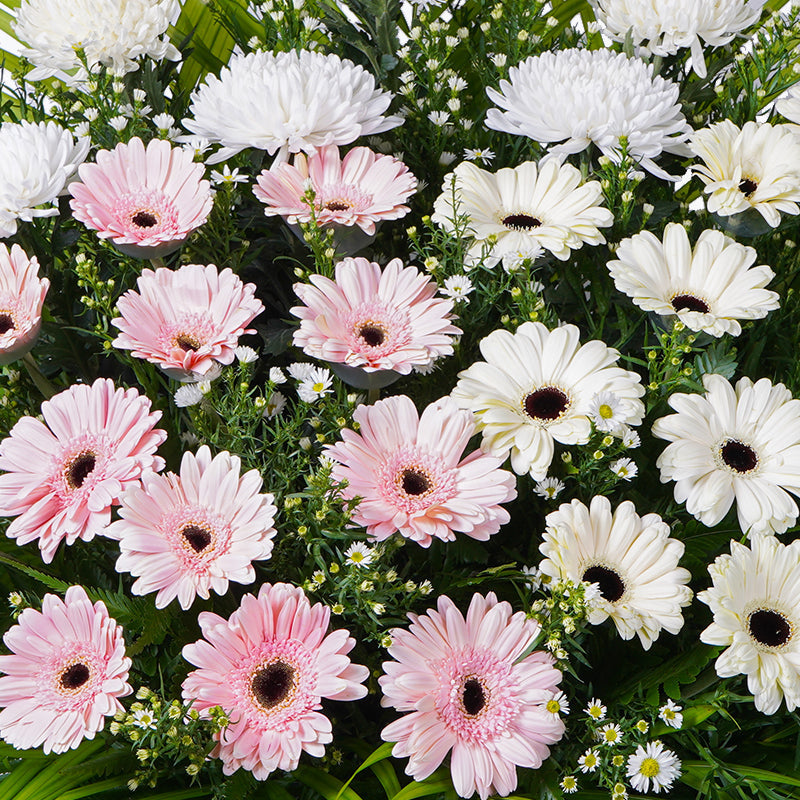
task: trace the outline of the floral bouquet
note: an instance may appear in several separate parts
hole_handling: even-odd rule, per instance
[[[6,608],[0,652],[0,800],[397,800],[474,798],[618,800],[655,795],[708,800],[800,799],[800,478],[800,7],[781,0],[345,0],[14,0],[0,10],[7,42],[0,81],[0,584]]]

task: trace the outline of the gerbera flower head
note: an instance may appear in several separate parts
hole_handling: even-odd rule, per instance
[[[651,792],[658,794],[661,790],[669,791],[673,782],[681,773],[680,762],[675,753],[665,748],[660,741],[653,741],[644,746],[638,745],[636,751],[628,758],[627,767],[627,775],[633,789],[647,794]]]
[[[693,133],[689,143],[692,153],[701,158],[703,163],[692,168],[704,183],[708,210],[721,216],[731,216],[753,208],[759,213],[772,228],[779,226],[781,212],[795,215],[800,212],[797,202],[800,198],[800,138],[787,126],[749,121],[741,129],[729,120],[724,120]]]
[[[549,755],[549,746],[560,740],[565,729],[562,719],[547,710],[547,702],[553,698],[562,677],[550,655],[541,651],[527,652],[541,630],[539,624],[490,593],[485,596],[475,594],[472,599],[465,619],[449,597],[439,597],[437,607],[420,616],[410,614],[410,630],[394,629],[389,654],[395,660],[383,664],[385,675],[378,679],[383,693],[382,704],[408,713],[382,730],[382,739],[397,743],[391,753],[396,757],[411,756],[405,773],[420,781],[431,775],[451,750],[450,770],[456,791],[462,797],[471,797],[476,791],[483,800],[491,794],[508,795],[517,785],[515,766],[538,768]]]
[[[123,709],[118,699],[133,691],[127,681],[131,660],[126,657],[122,630],[108,614],[106,607],[100,600],[93,606],[82,586],[72,586],[66,591],[64,600],[53,594],[44,595],[41,612],[31,608],[23,610],[16,623],[2,638],[11,655],[0,655],[0,698],[0,729],[4,740],[19,750],[42,746],[45,753],[60,753],[77,747],[86,738],[91,739],[104,727],[105,717]]]
[[[246,326],[264,310],[263,303],[254,296],[256,288],[254,284],[244,284],[229,268],[219,271],[215,265],[188,264],[174,271],[166,268],[146,269],[137,280],[138,292],[131,289],[117,300],[117,309],[121,315],[111,321],[121,332],[112,343],[115,347],[132,351],[132,355],[156,364],[170,376],[179,380],[196,380],[212,375],[220,366],[233,363],[240,336],[256,332]]]
[[[265,216],[281,215],[290,224],[311,222],[311,209],[305,198],[310,187],[314,193],[314,215],[319,226],[357,226],[370,236],[375,233],[377,222],[398,219],[406,215],[410,209],[404,203],[416,191],[417,179],[402,162],[388,155],[380,155],[365,147],[352,148],[341,160],[336,144],[319,148],[310,158],[301,153],[296,155],[293,164],[283,163],[270,170],[261,171],[253,190],[256,197],[266,205]]]
[[[684,543],[669,537],[670,527],[655,513],[639,517],[632,502],[625,501],[612,511],[610,501],[604,496],[594,496],[589,507],[577,500],[564,504],[546,517],[547,528],[539,549],[546,558],[538,565],[543,573],[557,579],[598,584],[601,596],[588,609],[588,622],[598,625],[610,617],[623,639],[638,635],[645,649],[649,649],[663,628],[674,635],[683,625],[682,608],[691,602],[692,593],[686,584],[692,575],[677,565],[684,551]]]
[[[447,230],[455,230],[457,216],[467,216],[467,233],[473,238],[465,260],[470,266],[479,263],[484,252],[488,251],[483,261],[487,267],[520,253],[536,258],[544,248],[561,260],[567,260],[573,250],[581,248],[584,243],[595,245],[606,242],[599,228],[613,224],[613,214],[601,205],[603,192],[598,181],[583,182],[579,170],[568,164],[559,164],[556,159],[548,159],[539,164],[530,160],[514,168],[504,168],[495,173],[484,170],[467,161],[461,163],[444,181],[442,193],[435,202],[432,220]],[[489,245],[490,236],[495,244]]]
[[[643,3],[636,0],[593,0],[596,17],[611,38],[623,43],[629,35],[634,45],[645,43],[647,51],[659,56],[673,55],[683,48],[691,48],[693,70],[699,77],[707,77],[702,44],[719,47],[729,43],[736,36],[759,19],[765,0],[661,0],[657,3]]]
[[[684,225],[670,222],[665,228],[662,242],[648,230],[621,241],[616,252],[617,259],[608,263],[608,268],[618,290],[628,295],[639,308],[667,316],[675,315],[691,330],[705,332],[717,337],[727,334],[738,335],[742,332],[739,320],[760,319],[779,307],[779,294],[765,288],[774,275],[773,271],[766,265],[752,266],[757,256],[756,250],[740,244],[717,230],[703,230],[693,248]]]
[[[352,515],[353,523],[365,526],[372,540],[381,541],[397,532],[427,548],[435,538],[453,542],[457,531],[484,542],[510,519],[508,512],[499,505],[516,498],[514,475],[500,468],[501,460],[477,450],[462,460],[463,451],[475,431],[473,414],[459,409],[448,397],[426,407],[420,417],[410,397],[399,395],[369,405],[360,405],[352,415],[360,427],[360,434],[345,428],[342,432],[343,441],[326,447],[325,454],[336,462],[331,473],[333,480],[349,482],[342,491],[345,499],[362,498]]]
[[[0,365],[6,365],[22,357],[34,346],[40,332],[42,308],[50,284],[47,278],[39,278],[38,273],[39,264],[35,256],[29,258],[18,244],[14,244],[10,251],[5,244],[0,244]]]
[[[241,460],[227,452],[221,452],[212,459],[210,449],[204,445],[194,454],[188,451],[183,454],[179,476],[172,473],[143,475],[141,486],[132,486],[123,496],[119,514],[121,518],[106,529],[104,535],[118,540],[121,554],[116,564],[117,572],[128,572],[137,578],[131,592],[141,595],[156,591],[155,607],[163,608],[176,598],[184,610],[190,607],[197,595],[208,600],[211,590],[218,594],[227,593],[229,580],[248,585],[256,579],[251,561],[270,558],[273,546],[275,507],[272,494],[261,494],[262,479],[256,469],[241,475]]]
[[[708,567],[713,586],[697,595],[699,600],[709,606],[713,614],[713,622],[700,635],[701,642],[711,645],[726,647],[715,662],[717,674],[724,678],[745,673],[749,692],[753,694],[756,708],[764,714],[774,714],[784,700],[790,713],[800,705],[800,539],[784,546],[776,537],[759,535],[750,538],[750,547],[731,541],[731,555],[722,554]]]
[[[391,370],[408,375],[414,366],[430,364],[434,359],[453,354],[453,337],[461,333],[460,329],[451,324],[454,301],[437,297],[438,285],[414,267],[404,267],[400,259],[391,260],[382,271],[380,265],[363,258],[347,258],[336,265],[334,281],[320,275],[311,275],[309,284],[295,284],[294,290],[304,305],[291,308],[291,313],[301,319],[301,324],[294,334],[294,343],[310,356],[331,362],[362,368],[367,371]]]
[[[580,152],[593,143],[616,164],[620,159],[620,137],[627,137],[628,153],[645,169],[660,178],[670,178],[654,161],[663,151],[686,155],[685,140],[691,131],[681,111],[678,85],[653,74],[653,65],[606,49],[593,50],[568,49],[532,56],[509,70],[509,80],[500,81],[500,91],[487,87],[488,97],[501,108],[488,109],[486,123],[490,129],[526,136],[541,143],[565,142],[549,152],[555,154]]]
[[[70,202],[74,217],[96,232],[99,238],[111,240],[119,251],[132,257],[148,259],[164,256],[179,248],[191,233],[205,222],[213,204],[209,181],[203,179],[204,165],[194,162],[191,154],[180,148],[173,148],[167,140],[152,139],[146,147],[136,136],[127,143],[119,143],[113,151],[98,151],[95,164],[83,164],[79,170],[80,181],[69,186],[73,198]]]
[[[247,594],[228,620],[206,611],[197,618],[204,638],[183,648],[183,657],[197,668],[183,681],[183,696],[206,719],[210,708],[222,706],[231,723],[214,737],[218,743],[210,755],[223,759],[223,771],[227,776],[242,767],[261,781],[277,769],[290,771],[296,768],[302,751],[318,757],[324,755],[324,745],[332,741],[331,721],[318,710],[322,698],[352,702],[365,696],[368,690],[362,684],[369,674],[368,668],[351,663],[347,655],[356,643],[343,628],[328,633],[330,609],[318,603],[312,606],[301,589],[283,583],[262,585],[257,596]]]
[[[744,533],[782,533],[797,520],[798,506],[790,494],[800,495],[800,403],[782,383],[774,385],[765,377],[754,384],[749,378],[741,378],[734,387],[720,374],[703,375],[705,394],[673,394],[668,402],[677,413],[656,420],[652,429],[653,435],[671,442],[657,460],[663,483],[675,480],[674,495],[677,502],[686,504],[686,510],[707,526],[712,527],[722,520],[736,500],[739,523]]]
[[[640,398],[645,393],[637,374],[614,366],[620,354],[597,339],[580,346],[578,328],[571,324],[550,331],[541,323],[526,322],[513,333],[506,330],[495,330],[480,342],[480,350],[486,361],[476,363],[459,374],[459,381],[451,395],[462,408],[468,408],[476,414],[478,427],[483,433],[483,447],[493,455],[503,459],[510,453],[512,469],[519,474],[529,473],[537,481],[545,478],[554,454],[554,443],[581,444],[588,442],[592,432],[590,406],[594,397],[601,391],[612,392],[623,406],[625,424],[639,425],[645,412]]]
[[[310,154],[327,145],[347,145],[361,136],[383,132],[402,124],[399,116],[384,116],[393,96],[376,87],[374,77],[361,67],[336,55],[304,50],[299,52],[293,50],[275,54],[263,51],[233,56],[217,77],[212,75],[191,96],[190,117],[183,120],[184,126],[193,133],[223,146],[207,163],[218,163],[248,147],[266,150],[271,156],[280,150],[280,160],[286,160],[289,153],[304,152]]]
[[[180,60],[180,53],[165,34],[169,25],[176,21],[180,8],[180,0],[55,0],[22,0],[13,25],[17,38],[26,45],[21,53],[37,67],[25,77],[33,81],[56,76],[71,83],[87,76],[76,51],[82,50],[89,68],[103,65],[117,73],[138,70],[138,59],[145,56],[157,61],[163,59]]]
[[[5,238],[17,233],[17,220],[29,222],[36,217],[56,216],[59,212],[55,202],[86,157],[90,144],[88,137],[74,139],[71,133],[53,122],[35,124],[24,121],[19,123],[5,122],[0,126],[0,216],[0,237]]]
[[[162,413],[151,409],[150,400],[132,389],[117,388],[110,379],[98,379],[91,385],[75,384],[41,405],[42,421],[33,417],[22,417],[0,444],[0,485],[0,516],[15,516],[5,533],[22,545],[37,540],[45,563],[51,562],[60,541],[73,544],[78,538],[89,541],[110,523],[111,507],[118,504],[122,493],[144,473],[163,469],[164,461],[154,453],[166,437],[166,431],[154,428]]]

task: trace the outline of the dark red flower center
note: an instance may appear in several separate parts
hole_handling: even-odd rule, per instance
[[[386,332],[379,325],[372,323],[365,323],[359,330],[359,336],[366,344],[372,347],[376,347],[381,345],[384,343],[386,336]]]
[[[64,468],[64,477],[67,484],[71,489],[77,489],[81,487],[86,479],[92,472],[96,465],[96,454],[88,450],[78,454],[72,458]]]
[[[423,494],[431,488],[431,483],[429,478],[424,472],[412,469],[407,469],[403,471],[401,478],[401,485],[403,490],[407,495],[418,496]]]
[[[759,609],[750,614],[748,621],[749,630],[751,637],[761,644],[768,647],[780,647],[788,642],[792,635],[792,627],[788,620],[781,614],[773,610]]]
[[[289,695],[294,685],[295,669],[289,664],[278,660],[258,670],[253,676],[251,683],[251,689],[256,700],[263,708],[270,709],[282,703]]]
[[[153,213],[146,210],[140,210],[133,214],[131,218],[131,222],[138,227],[143,228],[152,228],[158,224],[158,217]]]
[[[470,678],[465,681],[462,691],[462,705],[467,716],[475,716],[481,712],[486,705],[486,697],[483,685],[477,678]]]
[[[758,464],[758,456],[752,448],[736,440],[729,440],[720,448],[720,455],[724,463],[729,467],[735,471],[744,474],[749,472],[756,468]]]
[[[682,294],[672,298],[671,303],[675,311],[679,311],[686,310],[696,312],[705,313],[709,313],[709,307],[706,302],[692,295]]]
[[[197,338],[188,334],[180,334],[173,339],[175,345],[185,352],[195,352],[200,349],[201,344]]]
[[[502,219],[502,224],[510,230],[519,231],[524,231],[533,229],[541,226],[542,222],[537,218],[527,214],[521,213],[516,214],[511,214]]]
[[[324,208],[327,210],[335,212],[348,210],[352,205],[343,200],[338,199],[336,200],[332,200],[325,203]]]
[[[625,590],[625,586],[620,576],[614,571],[607,567],[600,565],[595,565],[587,569],[582,576],[582,580],[589,583],[597,583],[601,594],[608,602],[616,602],[621,598]]]
[[[89,680],[90,674],[90,670],[85,664],[78,662],[67,667],[62,673],[60,677],[61,686],[65,689],[70,690],[75,690],[81,687]]]
[[[747,197],[751,196],[756,190],[758,186],[756,182],[749,178],[745,178],[739,183],[738,188],[743,194]]]
[[[195,553],[201,553],[209,547],[213,538],[211,532],[196,525],[192,524],[183,528],[180,533]]]
[[[528,394],[524,402],[524,409],[531,418],[542,420],[554,420],[559,418],[569,406],[569,398],[563,391],[555,387],[545,387]]]
[[[0,312],[0,335],[4,334],[10,330],[13,330],[15,327],[14,321],[12,317],[9,313],[4,312]]]

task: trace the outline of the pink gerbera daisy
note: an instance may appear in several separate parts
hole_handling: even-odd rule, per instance
[[[6,365],[22,357],[32,348],[38,337],[41,326],[41,316],[44,300],[50,285],[48,279],[38,277],[38,262],[35,257],[29,258],[18,244],[14,244],[9,252],[5,244],[0,244],[0,365]]]
[[[436,297],[439,286],[413,267],[404,267],[400,259],[391,260],[382,272],[379,265],[364,258],[346,258],[335,266],[335,282],[319,274],[310,275],[311,284],[295,284],[295,292],[305,305],[292,308],[290,312],[302,320],[294,335],[294,343],[310,356],[371,371],[388,369],[407,375],[415,365],[427,365],[437,358],[453,354],[453,337],[462,331],[451,324],[453,300]]]
[[[206,221],[213,204],[209,181],[203,179],[204,166],[193,162],[193,154],[180,148],[173,148],[166,140],[153,139],[146,147],[138,137],[127,143],[119,143],[113,151],[98,151],[95,164],[83,164],[79,169],[80,182],[73,182],[68,188],[73,197],[70,203],[74,217],[96,232],[101,239],[110,239],[121,253],[137,258],[152,258],[161,257],[178,249],[189,235]]]
[[[525,655],[541,630],[538,623],[521,612],[512,615],[510,603],[499,602],[491,591],[486,597],[474,594],[465,620],[455,604],[445,595],[438,599],[438,610],[430,610],[420,617],[412,613],[410,630],[392,629],[389,653],[395,660],[383,664],[385,675],[378,679],[384,694],[382,705],[411,712],[382,730],[383,740],[397,742],[392,752],[395,757],[411,756],[405,772],[419,782],[431,775],[452,750],[450,771],[457,794],[470,798],[476,790],[483,800],[491,794],[507,795],[517,787],[516,766],[538,768],[549,755],[549,746],[561,738],[566,727],[561,719],[547,710],[547,702],[553,698],[562,676],[550,655],[539,650]]]
[[[416,191],[417,180],[404,164],[391,156],[378,154],[365,147],[352,148],[341,161],[336,144],[318,148],[317,153],[307,158],[304,154],[295,155],[294,166],[284,162],[271,170],[262,171],[253,190],[256,197],[266,204],[265,212],[267,216],[281,215],[290,224],[311,221],[311,209],[305,198],[309,188],[314,192],[314,209],[317,222],[322,227],[334,225],[347,226],[357,225],[368,235],[375,234],[376,222],[401,218],[410,211],[403,203]]]
[[[99,601],[93,605],[81,585],[67,588],[64,601],[52,594],[44,595],[41,612],[28,608],[21,613],[18,622],[4,635],[4,643],[13,654],[0,656],[0,672],[6,673],[0,680],[0,731],[4,740],[18,749],[28,749],[42,745],[45,753],[60,753],[78,746],[84,738],[92,739],[104,726],[105,718],[123,709],[117,698],[130,694],[132,690],[127,681],[131,660],[126,657],[122,628],[109,616],[105,605]]]
[[[247,585],[256,579],[251,561],[269,558],[273,547],[275,507],[272,494],[258,494],[263,481],[255,468],[240,476],[241,459],[225,451],[212,458],[210,449],[204,445],[196,453],[184,452],[179,476],[172,473],[144,475],[141,486],[133,486],[124,495],[119,513],[121,519],[109,526],[103,534],[119,541],[121,553],[115,568],[138,577],[132,588],[134,595],[158,591],[155,603],[161,609],[177,597],[182,608],[188,610],[197,595],[208,600],[212,588],[218,595],[227,592],[229,579]]]
[[[319,712],[321,698],[350,701],[366,696],[367,690],[361,684],[369,674],[368,668],[351,663],[347,655],[356,643],[343,628],[327,633],[330,610],[319,603],[312,606],[301,589],[287,584],[262,585],[257,597],[248,593],[228,620],[207,611],[198,616],[204,639],[183,647],[183,657],[199,668],[188,675],[183,684],[183,697],[206,718],[211,707],[221,706],[230,717],[230,724],[215,736],[218,743],[211,755],[221,758],[226,776],[242,767],[262,781],[274,770],[295,770],[302,751],[322,757],[325,745],[333,740],[330,720]]]
[[[147,472],[162,469],[165,461],[154,453],[166,437],[166,431],[154,428],[162,413],[151,409],[150,400],[133,389],[116,388],[111,379],[98,379],[91,385],[74,385],[41,405],[44,423],[33,417],[23,417],[13,427],[9,436],[0,443],[0,468],[7,473],[0,476],[0,515],[16,517],[5,532],[21,546],[38,539],[44,563],[51,562],[61,540],[72,545],[78,538],[89,541],[109,524],[112,505],[117,505],[124,490]]]
[[[117,300],[117,308],[121,316],[111,321],[122,333],[111,343],[117,348],[131,350],[133,356],[145,359],[159,366],[171,377],[181,380],[198,380],[217,369],[219,364],[230,364],[234,359],[239,337],[256,331],[245,327],[265,309],[262,302],[255,297],[255,284],[244,284],[228,267],[219,273],[216,266],[188,264],[174,271],[164,268],[143,271],[137,282],[139,292],[130,290]]]
[[[420,417],[411,399],[401,394],[370,405],[360,405],[353,414],[360,427],[360,435],[348,429],[342,431],[343,442],[328,446],[325,453],[336,462],[331,475],[335,481],[348,481],[342,493],[346,499],[362,498],[351,516],[354,522],[367,528],[367,533],[377,542],[397,532],[427,548],[434,538],[453,542],[456,530],[484,542],[510,519],[508,512],[499,505],[516,498],[515,476],[499,467],[503,461],[477,450],[461,461],[465,446],[476,431],[472,412],[459,410],[451,398],[443,398],[427,407]]]

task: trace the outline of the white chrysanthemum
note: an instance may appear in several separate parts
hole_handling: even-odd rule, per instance
[[[144,56],[157,60],[165,59],[178,60],[181,55],[165,35],[169,25],[176,20],[180,9],[180,0],[22,0],[14,27],[17,38],[27,46],[21,52],[37,67],[27,76],[28,80],[39,80],[56,75],[67,81],[85,78],[85,72],[75,52],[82,47],[89,66],[101,64],[120,74],[138,69],[137,59]]]
[[[592,0],[598,22],[604,25],[606,31],[615,41],[624,42],[629,35],[635,45],[646,43],[648,52],[663,56],[676,54],[680,48],[691,48],[693,70],[701,77],[707,76],[701,40],[710,46],[717,47],[727,44],[738,34],[758,20],[765,0],[661,0],[645,2],[641,0]]]
[[[224,146],[206,162],[217,163],[249,147],[265,150],[271,155],[280,150],[279,158],[285,159],[289,153],[303,152],[310,155],[325,145],[347,145],[362,136],[386,131],[403,123],[399,116],[383,116],[392,99],[392,95],[376,87],[374,77],[361,67],[336,55],[309,51],[279,53],[259,52],[234,56],[218,77],[211,75],[192,95],[189,117],[182,121],[187,130]]]
[[[599,625],[610,616],[623,640],[638,635],[646,650],[657,638],[662,628],[675,635],[683,625],[682,608],[691,602],[692,592],[686,585],[692,575],[677,564],[684,551],[683,543],[669,537],[670,527],[656,514],[638,515],[632,502],[624,501],[612,513],[610,501],[604,496],[594,496],[589,507],[577,500],[562,505],[546,517],[547,528],[539,549],[546,558],[539,565],[543,573],[553,578],[598,584],[601,596],[588,612],[588,622]]]
[[[735,215],[752,208],[759,212],[770,226],[777,227],[780,222],[780,212],[796,215],[799,211],[797,203],[800,199],[800,138],[787,126],[749,121],[741,129],[728,119],[694,132],[689,144],[692,152],[703,160],[703,164],[692,168],[705,184],[704,192],[709,195],[707,202],[708,210],[721,216]]]
[[[676,315],[688,328],[718,337],[725,334],[738,335],[742,332],[739,320],[760,319],[779,307],[779,294],[765,288],[774,275],[773,271],[766,265],[752,266],[757,256],[756,250],[738,243],[717,230],[703,230],[693,249],[685,229],[680,223],[670,223],[665,228],[662,241],[649,231],[644,231],[622,241],[616,253],[617,259],[608,263],[608,268],[618,290],[628,295],[638,307],[664,316]]]
[[[674,780],[681,775],[680,762],[675,753],[665,748],[661,742],[657,740],[644,745],[638,745],[636,751],[628,758],[627,767],[627,775],[633,788],[648,795],[650,791],[657,794],[663,789],[668,792]]]
[[[492,101],[505,110],[491,109],[487,112],[487,128],[525,136],[543,143],[566,142],[550,151],[554,153],[578,153],[593,143],[607,156],[618,163],[620,136],[627,136],[629,154],[647,170],[658,177],[669,178],[654,162],[664,151],[684,155],[688,152],[683,143],[691,131],[681,111],[678,85],[653,74],[652,65],[605,49],[593,50],[567,49],[533,56],[509,70],[509,80],[500,81],[500,91],[488,87],[487,93]]]
[[[784,699],[789,712],[800,706],[800,539],[785,546],[772,536],[755,536],[751,542],[752,549],[734,541],[731,542],[731,555],[722,554],[708,567],[712,580],[712,587],[697,594],[698,599],[709,606],[714,616],[713,622],[701,633],[700,638],[704,643],[728,648],[717,658],[715,666],[718,675],[723,678],[745,673],[749,691],[753,694],[756,708],[766,714],[774,714]]]
[[[0,126],[0,239],[17,233],[17,219],[29,222],[35,217],[53,216],[58,214],[57,204],[52,203],[63,191],[85,159],[90,145],[89,138],[74,139],[71,133],[52,122],[35,124],[27,122],[16,123],[6,122]]]
[[[469,162],[462,162],[444,181],[442,193],[435,203],[432,220],[447,230],[453,230],[456,215],[465,215],[468,219],[467,232],[474,238],[466,259],[470,266],[478,263],[484,250],[490,250],[483,263],[494,267],[502,258],[520,251],[536,256],[545,248],[561,260],[568,260],[573,249],[579,249],[585,242],[594,245],[605,243],[605,239],[598,228],[613,224],[613,213],[599,205],[602,201],[602,190],[599,182],[591,181],[584,184],[579,170],[568,164],[561,165],[554,159],[548,159],[539,165],[531,161],[493,173],[483,170]],[[490,236],[496,239],[495,245],[489,248],[487,241]]]
[[[542,323],[526,322],[513,334],[506,330],[496,330],[480,342],[480,350],[486,361],[478,362],[461,372],[452,396],[462,408],[471,409],[476,415],[478,429],[483,432],[483,448],[495,456],[503,458],[510,453],[512,469],[519,474],[529,473],[534,480],[544,480],[554,454],[554,443],[585,444],[592,434],[590,403],[599,391],[613,392],[623,406],[625,423],[639,425],[645,412],[640,397],[645,393],[637,374],[614,366],[620,354],[597,339],[580,346],[578,328],[571,324],[549,331]]]
[[[662,482],[675,481],[674,495],[677,502],[686,504],[686,510],[707,526],[712,527],[722,521],[736,499],[739,523],[744,533],[782,533],[797,520],[798,506],[788,492],[800,496],[800,403],[782,383],[774,385],[765,377],[755,383],[742,377],[734,387],[719,374],[703,375],[705,394],[673,394],[669,399],[670,406],[679,413],[657,419],[652,428],[653,435],[671,442],[657,460]]]
[[[800,125],[800,86],[795,85],[787,92],[785,96],[776,102],[776,108],[779,113],[796,125]]]

